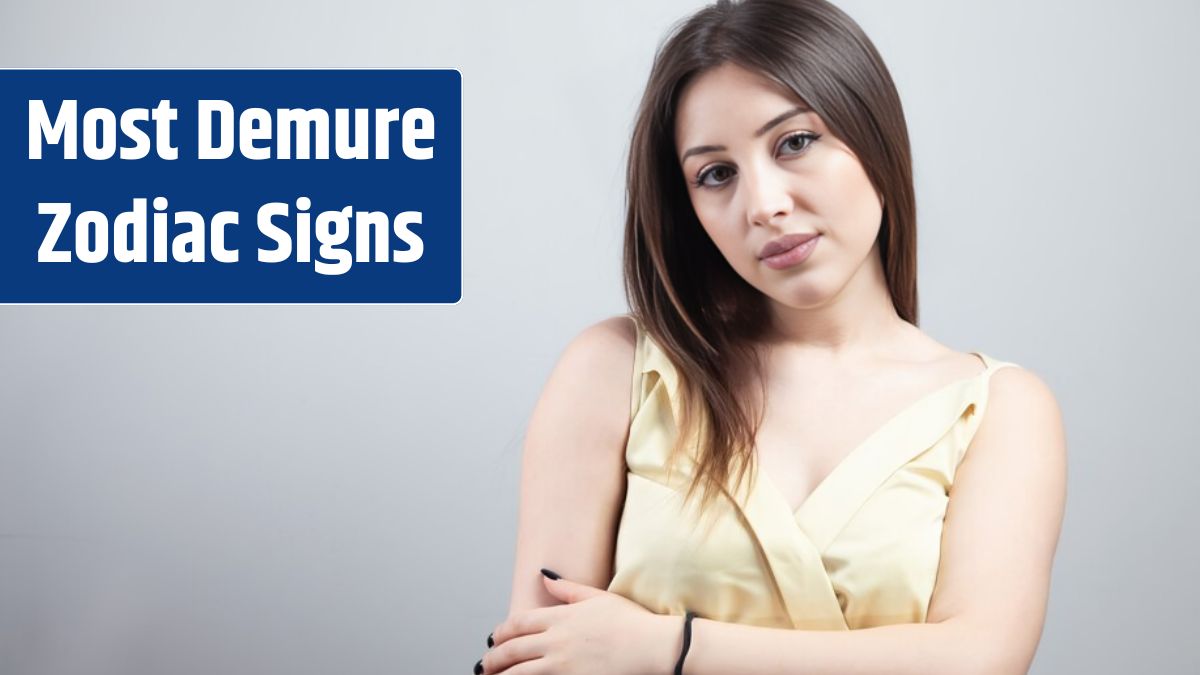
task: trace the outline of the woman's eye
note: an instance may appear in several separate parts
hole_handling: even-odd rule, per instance
[[[780,151],[786,154],[797,154],[804,151],[813,142],[820,136],[810,132],[800,132],[787,137],[780,143]],[[791,151],[790,153],[785,151]]]
[[[698,187],[717,187],[724,183],[731,171],[727,166],[720,165],[706,170],[699,175],[694,183]],[[717,182],[713,183],[708,181],[709,176],[717,178]]]
[[[718,165],[703,170],[692,183],[696,188],[721,188],[735,172],[730,167],[723,165]],[[788,155],[798,155],[806,151],[809,146],[821,136],[812,132],[799,132],[786,137],[779,144],[779,154]],[[710,177],[716,181],[709,181]]]

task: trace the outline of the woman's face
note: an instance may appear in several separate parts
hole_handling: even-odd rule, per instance
[[[882,202],[854,153],[827,129],[820,118],[791,93],[763,77],[730,63],[703,73],[686,86],[678,103],[675,139],[691,202],[702,226],[734,270],[750,284],[775,301],[797,309],[821,306],[838,293],[872,256],[879,257],[875,244],[882,217]],[[762,258],[764,246],[787,235],[817,235],[815,239],[781,257]],[[782,241],[785,248],[804,236]]]

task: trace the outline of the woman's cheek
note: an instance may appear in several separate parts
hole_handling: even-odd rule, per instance
[[[748,253],[748,246],[738,238],[738,234],[730,233],[725,236],[722,241],[715,243],[729,264],[744,277],[753,272],[753,261]]]

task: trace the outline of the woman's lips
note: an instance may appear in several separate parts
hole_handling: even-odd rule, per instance
[[[801,263],[808,258],[817,245],[820,235],[790,235],[771,242],[763,251],[767,252],[777,242],[788,246],[788,238],[793,237],[790,247],[774,254],[761,258],[762,262],[773,269],[784,269]],[[778,251],[778,245],[774,248]]]

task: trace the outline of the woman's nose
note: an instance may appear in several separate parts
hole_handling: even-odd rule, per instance
[[[747,215],[751,226],[764,226],[788,215],[792,208],[792,199],[785,181],[775,172],[768,170],[743,173],[742,185],[746,192]]]

